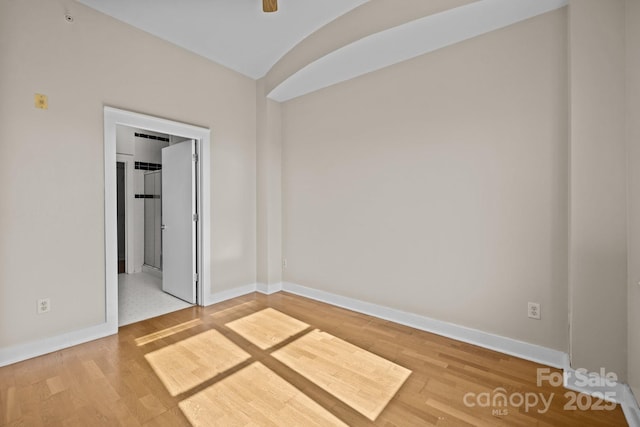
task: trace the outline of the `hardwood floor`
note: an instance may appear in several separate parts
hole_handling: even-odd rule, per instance
[[[229,425],[290,426],[296,425],[465,426],[609,426],[626,425],[621,409],[580,394],[576,402],[599,404],[600,410],[566,410],[573,402],[567,390],[545,383],[537,387],[537,369],[544,366],[453,340],[281,292],[270,296],[252,294],[205,308],[194,307],[120,328],[119,334],[8,366],[0,369],[0,426],[92,426],[103,425],[148,426]]]

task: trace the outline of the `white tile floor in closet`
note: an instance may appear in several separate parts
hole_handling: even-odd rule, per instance
[[[133,274],[118,274],[118,301],[119,299],[118,313],[119,327],[132,323],[189,307],[192,305],[162,291],[162,279],[145,272]]]

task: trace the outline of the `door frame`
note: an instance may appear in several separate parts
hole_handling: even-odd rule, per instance
[[[197,227],[198,263],[198,285],[196,291],[198,305],[206,304],[205,289],[211,289],[211,253],[211,221],[210,202],[211,186],[210,175],[211,131],[208,129],[166,119],[105,106],[104,111],[104,131],[105,223],[105,290],[106,322],[109,329],[117,331],[118,325],[118,288],[117,265],[117,196],[116,173],[116,125],[123,125],[196,140],[198,156],[197,169],[198,183],[197,190],[197,208],[200,216]]]

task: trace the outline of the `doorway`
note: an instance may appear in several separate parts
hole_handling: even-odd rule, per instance
[[[180,248],[179,255],[189,251],[189,257],[183,257],[177,261],[167,257],[166,248],[143,253],[141,264],[159,270],[156,275],[146,275],[146,282],[165,282],[166,270],[182,272],[179,281],[183,287],[186,282],[189,289],[188,295],[177,295],[188,301],[187,306],[193,303],[205,306],[209,287],[209,264],[202,261],[209,256],[209,229],[210,213],[204,207],[209,205],[209,172],[208,157],[210,140],[209,130],[167,120],[105,107],[105,236],[107,323],[112,327],[116,327],[120,316],[118,300],[118,276],[130,279],[137,273],[142,273],[132,261],[135,256],[136,245],[132,245],[132,220],[125,216],[132,211],[132,198],[155,208],[165,196],[163,189],[165,184],[158,170],[148,170],[139,178],[132,173],[133,165],[141,166],[132,158],[121,161],[121,157],[132,155],[117,145],[118,127],[134,127],[152,133],[164,133],[170,136],[170,143],[165,147],[187,147],[179,150],[189,154],[181,157],[188,160],[188,177],[182,180],[191,184],[191,191],[185,191],[181,184],[174,194],[193,194],[190,203],[171,201],[168,205],[182,207],[188,205],[187,212],[192,236],[184,239],[192,249],[188,251]],[[154,231],[146,234],[148,241],[157,243],[165,240],[165,231],[155,231],[155,225],[166,225],[165,229],[178,230],[178,225],[163,224],[163,216],[150,209],[144,215],[153,219]],[[134,192],[132,188],[136,177],[142,185],[145,181],[153,183],[153,191]],[[126,274],[120,274],[123,248],[125,255],[124,263]],[[168,288],[163,290],[176,294],[175,287],[168,281]],[[124,191],[117,191],[121,186],[124,177]],[[152,164],[148,169],[161,169]],[[124,205],[125,219],[121,218]],[[138,222],[138,229],[145,226]],[[162,304],[147,304],[155,307]],[[185,270],[184,265],[192,265]],[[123,227],[125,235],[123,240],[122,235]],[[175,249],[175,243],[169,247]],[[162,191],[159,195],[155,189]],[[123,193],[125,198],[122,204]]]
[[[116,141],[118,190],[118,294],[119,326],[125,325],[189,307],[197,302],[198,271],[197,252],[197,181],[197,142],[186,138],[125,126],[117,126]],[[125,191],[124,167],[127,163],[134,166],[129,182],[134,191]],[[129,254],[125,255],[126,242],[130,248]],[[128,211],[122,207],[128,204],[132,207]],[[125,272],[124,265],[129,265]]]

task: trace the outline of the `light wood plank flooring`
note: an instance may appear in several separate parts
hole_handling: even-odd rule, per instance
[[[462,426],[626,426],[620,407],[609,410],[564,410],[571,400],[564,389],[545,384],[536,386],[536,369],[544,366],[464,343],[281,292],[270,296],[252,294],[205,308],[194,307],[120,328],[119,334],[22,362],[0,369],[0,426],[97,426],[101,425],[152,426],[226,425],[289,426],[299,425]],[[527,409],[518,397],[541,396],[549,402],[548,411],[542,402]],[[506,403],[499,399],[500,395],[508,396]]]

